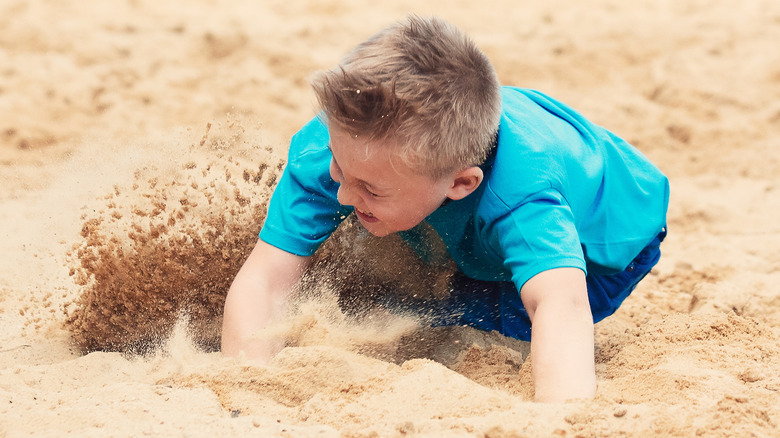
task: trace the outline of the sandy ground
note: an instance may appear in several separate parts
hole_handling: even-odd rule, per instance
[[[366,4],[358,1],[79,1],[5,0],[0,5],[0,367],[0,436],[379,436],[778,436],[780,429],[780,42],[780,3],[773,0],[677,0],[516,2],[404,1]],[[410,318],[343,314],[330,294],[313,302],[302,299],[297,313],[279,324],[290,344],[266,367],[222,358],[213,346],[225,289],[261,224],[265,202],[290,136],[313,115],[314,102],[306,80],[314,70],[331,67],[355,43],[409,12],[440,15],[466,30],[493,60],[503,83],[540,89],[568,103],[638,146],[670,176],[672,187],[668,237],[659,266],[615,315],[596,326],[598,394],[593,401],[556,405],[533,404],[525,344],[470,330],[422,329]],[[436,288],[440,274],[416,265],[408,282],[423,292]],[[361,272],[397,281],[397,269],[362,254]],[[311,281],[310,289],[332,291],[349,265],[326,270],[328,282]],[[371,255],[374,244],[402,254],[403,248],[365,238],[357,248]],[[323,267],[340,257],[322,255]],[[391,282],[387,289],[411,287]]]

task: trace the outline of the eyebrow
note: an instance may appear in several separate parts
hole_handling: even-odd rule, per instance
[[[369,190],[373,192],[383,192],[387,191],[371,184],[368,182],[358,178],[356,178],[357,183],[358,182]],[[330,143],[328,143],[328,148],[331,153],[331,157],[337,167],[341,168],[333,153]]]

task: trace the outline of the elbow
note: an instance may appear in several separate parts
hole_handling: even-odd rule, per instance
[[[590,306],[584,272],[576,268],[559,268],[540,273],[528,280],[521,290],[521,299],[532,323],[536,314],[543,308],[554,308],[560,311],[572,312],[576,314],[586,314],[590,316]]]

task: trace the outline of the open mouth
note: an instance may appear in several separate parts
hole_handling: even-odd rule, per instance
[[[366,212],[364,212],[358,209],[355,209],[356,214],[358,215],[359,219],[368,223],[372,223],[378,221],[378,220],[373,214]]]

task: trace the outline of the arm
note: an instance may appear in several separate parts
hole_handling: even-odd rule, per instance
[[[596,387],[595,374],[593,320],[589,305],[585,275],[579,268],[559,268],[542,272],[526,282],[521,291],[521,298],[532,322],[531,353],[531,361],[536,401],[545,402],[563,402],[570,399],[591,399],[595,394]]]
[[[242,351],[251,359],[265,362],[281,348],[278,340],[266,339],[252,339],[253,334],[266,327],[270,320],[283,310],[292,287],[297,283],[308,264],[309,258],[294,255],[259,240],[256,245],[238,273],[231,286],[226,299],[222,329],[222,353],[228,356],[236,356]]]

